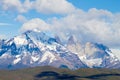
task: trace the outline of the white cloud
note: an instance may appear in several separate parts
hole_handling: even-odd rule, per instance
[[[25,0],[25,2],[23,3],[19,0],[0,0],[0,4],[4,11],[5,10],[14,10],[19,12],[22,13],[26,12],[32,8],[32,2],[28,1],[30,0]]]
[[[0,26],[6,26],[11,25],[13,24],[7,23],[0,23]]]
[[[46,23],[42,20],[38,18],[34,18],[36,19],[33,19],[23,24],[23,25],[20,31],[23,31],[21,32],[28,30],[38,29],[39,30],[44,30],[42,31],[50,29],[49,24]]]
[[[120,36],[120,26],[119,28],[120,22],[120,15],[116,14],[112,14],[111,12],[104,10],[91,9],[90,11],[86,12],[77,11],[76,13],[70,14],[66,17],[63,18],[59,20],[54,20],[51,24],[57,28],[56,30],[61,30],[58,32],[65,31],[63,32],[68,32],[72,34],[74,34],[78,37],[83,41],[85,42],[89,41],[94,42],[99,42],[109,46],[115,47],[116,46],[120,46],[119,39],[120,41],[120,38],[117,36]]]
[[[64,14],[73,12],[75,9],[75,7],[70,3],[66,0],[36,0],[34,4],[35,9],[39,12],[45,13],[49,14],[47,13],[57,13],[60,14],[58,13]]]
[[[27,22],[27,21],[26,17],[22,15],[18,15],[15,19],[17,21],[23,23]]]
[[[64,36],[69,33],[70,34],[74,34],[80,40],[84,42],[90,41],[91,42],[97,42],[102,43],[111,47],[114,47],[119,46],[120,48],[120,41],[119,43],[120,37],[119,39],[120,33],[120,26],[119,28],[120,22],[120,14],[114,14],[108,11],[104,10],[98,10],[94,8],[92,9],[91,9],[87,12],[85,12],[81,10],[77,10],[74,12],[66,16],[59,19],[55,18],[48,19],[48,21],[46,22],[42,20],[38,19],[33,19],[29,21],[22,26],[22,29],[28,30],[26,29],[30,26],[33,30],[33,28],[37,28],[41,30],[49,30],[63,36],[63,34],[65,34]],[[27,27],[25,26],[29,26]],[[43,26],[45,27],[42,27]]]
[[[12,10],[15,9],[21,11],[23,11],[21,2],[18,0],[1,0],[0,2],[2,7],[3,7],[4,10],[10,10],[8,9]]]
[[[0,39],[6,39],[6,35],[0,35]]]
[[[49,14],[53,13],[54,14],[65,14],[73,12],[75,9],[75,7],[70,3],[66,0],[36,0],[30,1],[32,0],[26,0],[23,2],[20,1],[22,0],[1,0],[0,3],[0,4],[4,10],[15,10],[21,13],[23,13],[28,12],[28,11],[33,9],[37,11],[37,12]]]

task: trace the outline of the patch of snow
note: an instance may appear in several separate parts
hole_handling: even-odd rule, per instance
[[[53,50],[56,51],[56,45],[47,45],[47,47],[49,50]]]
[[[16,55],[16,58],[18,58],[22,55]]]
[[[53,54],[48,51],[46,51],[42,57],[41,61],[39,62],[44,62],[45,60],[50,59],[49,63],[51,63],[56,60],[56,58]]]
[[[33,28],[33,31],[38,32],[40,33],[41,31],[40,30],[35,28],[34,30]]]
[[[115,56],[120,60],[120,49],[110,49]]]
[[[96,59],[84,59],[84,61],[91,69],[93,66],[97,66],[96,67],[101,65],[102,63],[102,59],[100,58]]]
[[[106,51],[113,59],[115,57],[114,54],[106,50]]]
[[[35,62],[39,60],[39,57],[37,57],[31,56],[32,60]]]
[[[17,45],[26,45],[27,44],[27,40],[23,37],[25,36],[17,36],[19,37],[15,37],[14,40]]]
[[[22,58],[18,58],[14,60],[13,63],[13,64],[17,64],[21,59]]]
[[[78,55],[81,60],[85,60],[86,59],[86,55],[80,56]]]

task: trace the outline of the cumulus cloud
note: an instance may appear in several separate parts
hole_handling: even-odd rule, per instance
[[[52,18],[47,20],[49,21],[44,21],[38,18],[39,19],[33,19],[29,21],[22,26],[22,29],[28,30],[31,26],[32,30],[33,28],[37,28],[41,30],[49,30],[63,36],[63,34],[65,34],[64,37],[67,34],[74,34],[77,38],[83,42],[89,42],[87,41],[93,42],[97,42],[102,43],[109,46],[113,47],[120,46],[119,39],[120,41],[119,35],[120,37],[120,26],[119,28],[120,22],[120,14],[114,14],[108,11],[104,10],[98,10],[94,8],[92,9],[91,9],[87,12],[81,10],[77,10],[74,12],[66,16],[59,19],[57,18]]]
[[[32,2],[29,1],[31,0],[25,0],[23,4],[21,1],[22,0],[1,0],[0,3],[0,4],[4,11],[5,10],[13,10],[17,11],[21,13],[28,12],[28,9],[29,11],[32,7]]]
[[[15,21],[17,21],[21,23],[23,23],[27,22],[27,21],[26,17],[22,15],[18,15],[15,19]]]
[[[75,7],[70,3],[66,0],[24,0],[24,2],[23,2],[20,0],[1,0],[0,3],[3,9],[6,10],[15,10],[21,13],[24,13],[29,11],[30,10],[35,10],[40,13],[44,13],[49,14],[53,13],[54,14],[65,14],[73,12],[75,9]]]
[[[48,13],[46,14],[51,13],[57,13],[60,14],[58,13],[63,14],[70,13],[74,11],[75,9],[75,8],[72,4],[65,0],[37,0],[34,2],[35,6],[34,4],[35,9],[39,12]]]
[[[23,31],[30,30],[36,29],[46,31],[44,30],[49,30],[50,28],[49,24],[48,24],[44,21],[38,18],[34,18],[36,19],[29,20],[28,22],[24,23],[20,31],[25,32]]]
[[[11,9],[11,10],[15,9],[21,11],[23,11],[22,6],[22,5],[19,0],[1,0],[0,2],[2,7],[4,10],[8,10]]]

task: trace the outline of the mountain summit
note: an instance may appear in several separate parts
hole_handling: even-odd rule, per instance
[[[72,35],[68,40],[67,45],[63,45],[61,40],[60,40],[59,36],[55,36],[50,34],[49,33],[35,30],[31,31],[27,31],[20,35],[15,37],[8,40],[1,40],[0,43],[0,68],[14,69],[19,68],[29,67],[40,66],[47,66],[47,65],[61,68],[65,68],[64,67],[72,69],[85,68],[89,68],[87,67],[94,68],[120,68],[120,62],[112,53],[107,47],[101,44],[93,43],[91,43],[89,42],[84,45],[82,45],[78,42],[76,41],[75,43],[74,38]]]

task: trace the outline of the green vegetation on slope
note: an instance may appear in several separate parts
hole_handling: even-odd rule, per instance
[[[61,69],[51,67],[47,66],[43,66],[45,67],[40,67],[30,68],[15,70],[0,70],[0,80],[120,80],[120,70],[114,69],[94,69],[86,68],[77,70]]]

